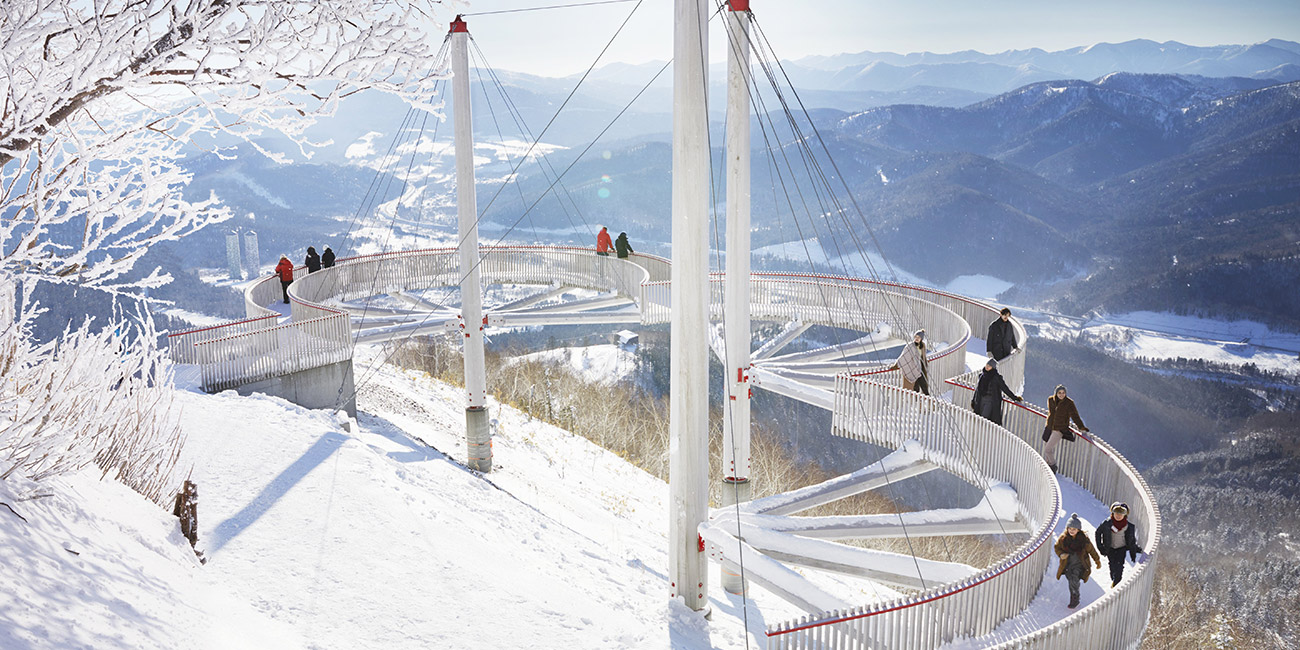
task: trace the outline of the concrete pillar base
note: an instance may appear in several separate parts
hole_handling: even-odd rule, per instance
[[[747,479],[739,479],[727,478],[723,480],[721,502],[724,507],[746,502],[752,500],[752,483]],[[747,591],[747,582],[738,571],[738,565],[733,567],[730,563],[724,562],[720,564],[721,584],[726,592],[736,595],[744,595]]]
[[[470,469],[481,472],[490,472],[492,465],[491,434],[489,413],[486,407],[470,407],[466,409],[467,437],[467,465]]]

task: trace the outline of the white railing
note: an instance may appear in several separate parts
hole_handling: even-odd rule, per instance
[[[197,364],[196,343],[255,331],[276,326],[279,314],[274,314],[252,318],[225,324],[169,334],[167,338],[170,359],[176,363]]]
[[[835,276],[795,274],[754,274],[750,309],[759,318],[791,319],[870,333],[883,324],[903,334],[922,327],[937,345],[930,357],[931,377],[948,379],[954,404],[899,389],[895,371],[878,370],[835,377],[834,432],[894,447],[912,438],[921,441],[934,461],[972,483],[1007,482],[1019,493],[1019,513],[1035,532],[1010,555],[972,578],[897,601],[805,617],[768,627],[768,648],[861,647],[931,648],[958,637],[978,637],[1022,611],[1035,596],[1052,553],[1048,549],[1059,514],[1059,491],[1041,456],[1042,410],[1008,402],[1001,428],[961,407],[969,401],[976,373],[965,373],[965,346],[974,333],[982,334],[999,313],[992,305],[932,289]],[[335,266],[310,275],[299,269],[290,291],[293,322],[276,326],[266,305],[281,299],[279,281],[271,275],[246,291],[247,320],[170,336],[173,360],[200,363],[206,389],[216,390],[350,358],[349,316],[324,304],[328,299],[349,300],[384,293],[459,284],[460,270],[455,248],[368,255],[342,260]],[[615,292],[637,303],[643,323],[668,322],[671,268],[667,259],[635,253],[629,260],[597,256],[587,248],[516,246],[483,249],[481,272],[484,283],[565,284]],[[1119,588],[1058,623],[1003,644],[1007,647],[1132,647],[1144,631],[1153,586],[1154,564],[1149,560],[1131,571]],[[1161,523],[1150,489],[1127,461],[1100,439],[1079,434],[1080,441],[1059,450],[1059,469],[1105,502],[1128,501],[1137,520],[1146,521],[1141,542],[1149,553],[1157,547]],[[1010,385],[1023,387],[1026,334],[1021,323],[1012,319],[1021,348],[998,366]],[[711,277],[714,307],[721,305],[721,274]]]
[[[454,247],[367,255],[343,259],[332,268],[301,276],[289,287],[294,319],[319,317],[335,310],[322,305],[327,300],[353,300],[379,294],[444,286],[457,286],[461,278],[458,253]],[[484,283],[556,284],[576,286],[614,292],[639,303],[643,286],[651,273],[640,261],[656,265],[663,262],[651,256],[637,255],[637,262],[595,255],[590,249],[582,248],[526,246],[483,247],[479,273]]]
[[[193,343],[194,362],[200,367],[203,389],[214,392],[350,359],[352,354],[350,321],[346,314],[338,314],[303,322],[293,322]]]
[[[296,317],[288,323],[278,324],[280,313],[265,306],[284,300],[278,276],[272,275],[257,281],[245,291],[245,306],[249,319],[168,335],[169,355],[173,362],[199,365],[202,389],[213,392],[338,362],[351,358],[351,335],[349,317],[344,313],[336,310],[291,304]],[[291,285],[290,298],[294,297],[292,288],[308,277],[305,266],[295,269],[295,282]]]
[[[246,317],[251,319],[267,316],[279,316],[280,313],[266,306],[283,300],[283,292],[278,276],[272,274],[250,286],[245,292],[245,303]],[[306,272],[304,266],[295,269],[295,277]]]
[[[1043,574],[1053,555],[1051,540],[1060,516],[1060,490],[1045,462],[1024,442],[993,423],[955,405],[894,386],[842,375],[838,377],[832,430],[837,434],[897,449],[910,440],[919,440],[928,460],[984,489],[1002,481],[1011,485],[1018,495],[1019,516],[1032,531],[1028,539],[1002,560],[967,579],[893,601],[799,618],[768,627],[768,648],[853,648],[933,648],[957,638],[987,635],[1003,621],[1024,611],[1038,591]]]
[[[1138,527],[1138,543],[1146,553],[1145,560],[1126,572],[1122,583],[1076,613],[1053,625],[996,646],[1000,648],[1068,648],[1072,647],[1135,648],[1139,644],[1147,624],[1154,583],[1162,521],[1152,490],[1130,462],[1106,442],[1094,434],[1082,432],[1072,426],[1076,439],[1073,443],[1061,442],[1056,452],[1058,472],[1086,489],[1105,505],[1118,501],[1129,504],[1131,518]],[[1044,445],[1041,436],[1046,420],[1046,409],[1030,404],[1004,401],[1004,426],[1041,454]],[[974,384],[953,380],[954,398],[958,404],[968,402],[974,391]]]
[[[834,411],[835,433],[893,447],[909,439],[919,439],[929,454],[968,458],[967,469],[945,465],[950,471],[978,485],[982,473],[992,480],[1008,480],[1017,490],[1022,510],[1029,518],[1043,507],[1042,490],[1037,473],[1046,469],[1041,453],[1046,411],[1036,406],[1004,400],[1004,426],[998,427],[962,407],[973,395],[973,385],[950,379],[954,403],[932,412],[917,407],[932,401],[915,393],[857,379],[841,378]],[[1055,554],[1049,549],[1059,513],[1010,556],[973,578],[926,594],[846,611],[805,617],[768,626],[768,649],[861,647],[861,639],[873,639],[872,648],[934,648],[958,638],[987,636],[1002,622],[1020,613],[1037,594],[1045,568]],[[1148,554],[1117,588],[1059,622],[1008,641],[988,643],[997,648],[1134,648],[1139,644],[1149,616],[1161,522],[1153,493],[1131,464],[1103,440],[1076,430],[1077,442],[1058,447],[1058,471],[1078,483],[1104,503],[1128,502],[1135,522],[1141,522],[1139,543]],[[1014,440],[1015,453],[1008,453],[1007,440]],[[917,408],[915,417],[897,417],[897,413],[912,413]]]

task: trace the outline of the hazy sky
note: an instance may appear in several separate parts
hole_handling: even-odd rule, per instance
[[[1253,43],[1275,38],[1300,41],[1300,0],[1089,0],[1085,2],[985,0],[751,0],[751,9],[781,59],[796,59],[808,55],[863,51],[948,52],[969,49],[992,52],[1033,47],[1056,50],[1102,42],[1118,42],[1139,38],[1199,45]],[[466,17],[472,35],[494,68],[563,77],[586,69],[638,3],[628,2],[586,7]],[[673,0],[645,0],[601,62],[639,63],[670,58],[672,38],[671,16]],[[466,14],[576,3],[592,0],[469,0]],[[721,27],[715,20],[710,37],[714,60],[724,60]]]

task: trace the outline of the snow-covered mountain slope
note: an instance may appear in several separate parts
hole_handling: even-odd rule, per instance
[[[572,372],[588,381],[606,384],[613,384],[628,379],[636,371],[636,354],[632,349],[614,344],[602,344],[597,345],[569,348],[559,348],[531,353],[519,357],[520,360],[562,364]]]
[[[387,366],[369,374],[359,359],[360,424],[263,396],[179,394],[187,440],[184,459],[200,489],[199,544],[208,561],[200,567],[172,517],[115,482],[84,474],[37,487],[8,484],[0,498],[28,518],[28,524],[0,509],[0,628],[2,648],[363,648],[744,648],[761,646],[765,622],[797,616],[795,609],[755,588],[748,604],[712,583],[713,620],[706,623],[667,597],[667,485],[581,438],[493,404],[495,469],[484,477],[464,469],[463,413],[459,389]],[[19,501],[34,492],[51,496]]]
[[[10,478],[0,483],[0,520],[0,648],[15,650],[31,648],[302,648],[301,634],[201,566],[180,532],[178,520],[115,480],[101,480],[94,469],[37,484]]]

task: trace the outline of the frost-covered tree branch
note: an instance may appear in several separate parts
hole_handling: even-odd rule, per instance
[[[286,136],[308,157],[312,147],[304,134],[317,118],[331,114],[341,98],[369,87],[394,92],[416,102],[426,101],[435,75],[428,69],[442,41],[442,25],[432,13],[437,0],[231,0],[6,0],[0,7],[0,271],[113,289],[151,244],[181,237],[229,215],[214,199],[187,202],[180,193],[189,176],[176,162],[189,151],[215,151],[246,141],[277,160],[283,153],[263,150],[257,140],[273,132]],[[167,281],[156,273],[131,284],[146,287]]]
[[[94,465],[162,505],[175,483],[173,475],[183,439],[174,408],[169,365],[164,352],[152,343],[158,335],[147,312],[127,318],[116,316],[117,327],[96,329],[90,319],[66,330],[58,340],[36,345],[29,331],[40,309],[32,303],[31,281],[20,292],[13,283],[0,286],[0,482],[15,476],[36,481]]]
[[[280,161],[287,157],[260,144],[271,134],[289,138],[301,156],[310,156],[314,146],[305,134],[318,118],[332,114],[341,98],[368,88],[397,93],[413,103],[427,103],[437,71],[430,70],[446,29],[431,12],[440,0],[1,0],[0,5],[0,481],[17,475],[37,481],[93,464],[160,503],[167,495],[182,439],[173,414],[168,366],[147,312],[70,324],[54,342],[36,344],[31,332],[41,311],[32,298],[39,282],[68,282],[113,291],[153,287],[169,280],[155,270],[142,278],[128,274],[152,244],[179,238],[230,215],[213,197],[191,202],[181,194],[190,177],[179,161],[186,155],[204,151],[222,156],[243,142]]]

